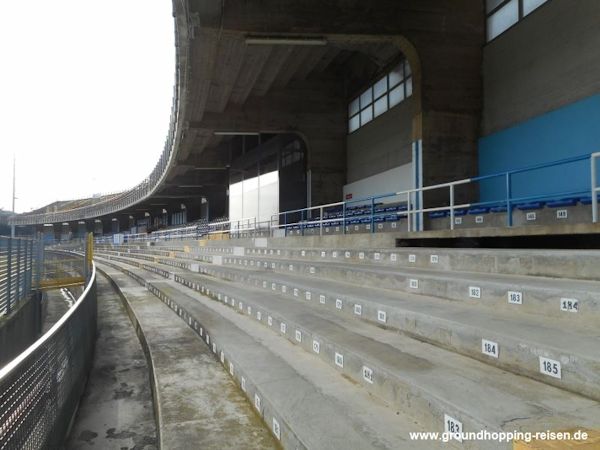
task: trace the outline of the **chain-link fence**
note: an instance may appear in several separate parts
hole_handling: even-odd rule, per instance
[[[29,298],[31,294],[31,289],[36,285],[39,280],[40,270],[40,264],[43,250],[39,241],[31,239],[0,237],[0,316],[10,314],[20,302]]]
[[[86,377],[91,367],[96,333],[97,308],[96,287],[96,271],[92,263],[84,292],[77,301],[51,329],[20,355],[0,370],[0,450],[9,449],[55,449],[61,447],[73,415],[85,386]]]

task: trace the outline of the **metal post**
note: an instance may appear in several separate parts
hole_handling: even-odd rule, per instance
[[[407,192],[407,211],[406,209],[407,215],[407,222],[408,232],[410,232],[412,231],[411,224],[412,219],[411,216],[411,194],[410,192],[411,191]]]
[[[300,225],[301,235],[304,236],[304,216],[305,218],[304,210],[301,211]]]
[[[23,294],[22,286],[21,285],[22,281],[21,268],[21,260],[22,256],[21,249],[21,240],[17,238],[16,242],[17,246],[16,273],[15,294],[15,302],[17,305],[20,301]]]
[[[449,187],[450,195],[450,229],[454,231],[454,185],[451,184]]]
[[[596,155],[592,153],[590,162],[591,164],[591,187],[592,209],[592,219],[593,223],[598,223],[598,203],[597,194],[596,179],[597,175],[596,168]]]
[[[370,221],[371,233],[374,233],[375,229],[374,231],[374,198],[375,197],[371,198],[371,216]]]
[[[511,228],[513,223],[512,218],[512,213],[511,194],[512,196],[511,189],[511,175],[508,171],[505,176],[506,201],[507,211],[506,210],[507,218],[507,226]]]
[[[343,205],[343,234],[346,234],[346,202],[344,202]]]
[[[323,221],[324,217],[323,215],[324,213],[323,206],[321,206],[320,209],[320,236],[324,235],[323,234]]]
[[[7,295],[6,314],[10,314],[11,310],[11,303],[12,281],[12,239],[8,239],[7,250]]]

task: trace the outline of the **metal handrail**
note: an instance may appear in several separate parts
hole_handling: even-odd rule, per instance
[[[46,332],[24,351],[0,370],[0,448],[61,448],[86,382],[87,374],[91,366],[96,333],[96,267],[92,265],[91,276],[83,292],[72,307]]]
[[[304,230],[304,225],[318,223],[320,228],[320,234],[323,234],[323,224],[342,220],[344,234],[346,229],[347,216],[346,212],[348,204],[369,202],[371,207],[370,214],[364,214],[371,218],[371,233],[375,231],[373,225],[373,218],[387,213],[375,213],[374,209],[375,201],[397,197],[405,197],[407,209],[395,213],[406,218],[408,231],[414,231],[414,218],[416,214],[438,211],[449,211],[450,217],[450,229],[454,229],[455,222],[454,217],[456,210],[478,206],[506,204],[507,210],[507,226],[512,226],[512,220],[513,204],[538,199],[584,194],[584,191],[575,191],[559,192],[552,194],[542,194],[534,196],[512,197],[512,175],[540,169],[559,166],[580,161],[590,160],[591,174],[592,220],[595,224],[598,220],[598,194],[600,190],[600,186],[596,186],[597,178],[596,159],[600,157],[600,152],[561,159],[550,162],[526,166],[511,170],[417,188],[407,189],[402,191],[316,206],[286,211],[272,215],[270,229],[278,229],[298,225]],[[505,178],[505,199],[503,200],[455,204],[455,187],[501,177]],[[411,198],[421,193],[444,188],[449,188],[449,200],[447,206],[427,207],[412,207]],[[344,215],[340,218],[330,219],[324,219],[324,210],[334,206],[342,206]],[[305,220],[308,212],[319,209],[320,213],[318,220]],[[291,223],[286,220],[290,214],[301,214],[301,220]],[[280,224],[280,216],[284,216],[284,223]]]

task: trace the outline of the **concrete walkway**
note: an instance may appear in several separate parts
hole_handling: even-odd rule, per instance
[[[97,264],[116,284],[126,299],[128,308],[144,340],[143,344],[151,358],[158,415],[160,447],[164,449],[277,449],[278,445],[269,431],[210,350],[186,323],[157,298],[142,286],[121,272],[101,264]]]
[[[147,363],[139,341],[118,295],[106,279],[100,273],[97,278],[98,294],[98,336],[93,365],[84,394],[69,437],[66,444],[66,449],[83,449],[122,450],[126,449],[149,450],[158,448]]]

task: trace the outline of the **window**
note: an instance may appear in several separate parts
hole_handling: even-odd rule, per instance
[[[486,0],[487,30],[487,41],[489,42],[504,32],[523,18],[546,2],[548,0]]]
[[[351,101],[348,107],[348,127],[349,133],[352,133],[412,95],[412,73],[408,61],[402,60],[391,69],[389,73],[379,79]]]

